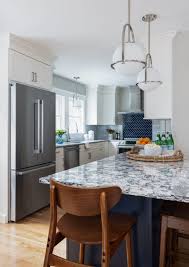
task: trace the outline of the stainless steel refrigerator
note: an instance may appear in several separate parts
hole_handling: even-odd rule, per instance
[[[21,84],[15,83],[10,86],[11,90],[11,139],[11,173],[10,208],[11,212],[10,217],[10,221],[16,221],[48,205],[49,203],[49,185],[39,184],[39,178],[43,176],[49,175],[55,172],[55,94],[44,90],[35,88]]]

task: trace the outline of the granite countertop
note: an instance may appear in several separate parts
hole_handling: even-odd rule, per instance
[[[62,144],[56,144],[57,149],[58,148],[67,146],[80,145],[87,143],[92,143],[105,142],[109,140],[88,140],[90,141],[85,141],[71,142],[65,142]]]
[[[124,194],[167,200],[171,200],[189,203],[189,161],[170,163],[151,163],[128,160],[125,153],[118,155],[100,160],[52,175],[40,179],[41,184],[42,183],[48,184],[51,177],[57,181],[66,184],[77,186],[91,187],[108,186],[116,185],[119,186]]]

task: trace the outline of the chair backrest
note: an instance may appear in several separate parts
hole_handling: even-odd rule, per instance
[[[53,180],[51,180],[51,186],[55,186],[55,193],[56,201],[57,205],[67,213],[74,215],[81,216],[93,216],[98,215],[101,213],[100,204],[100,196],[102,192],[106,192],[107,205],[107,209],[109,210],[118,203],[121,197],[121,190],[120,188],[116,186],[108,187],[86,188],[75,187],[61,184],[61,183],[56,182]]]

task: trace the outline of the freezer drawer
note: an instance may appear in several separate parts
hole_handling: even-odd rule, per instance
[[[49,205],[49,185],[39,184],[39,178],[45,176],[55,173],[55,163],[48,165],[39,167],[34,169],[30,169],[23,171],[11,171],[11,221],[17,221],[22,218],[44,207]]]

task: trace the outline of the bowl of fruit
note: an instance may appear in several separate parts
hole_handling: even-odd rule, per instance
[[[145,145],[150,144],[152,143],[151,139],[148,137],[143,137],[139,138],[136,142],[136,145],[135,146],[140,148],[144,148]]]

